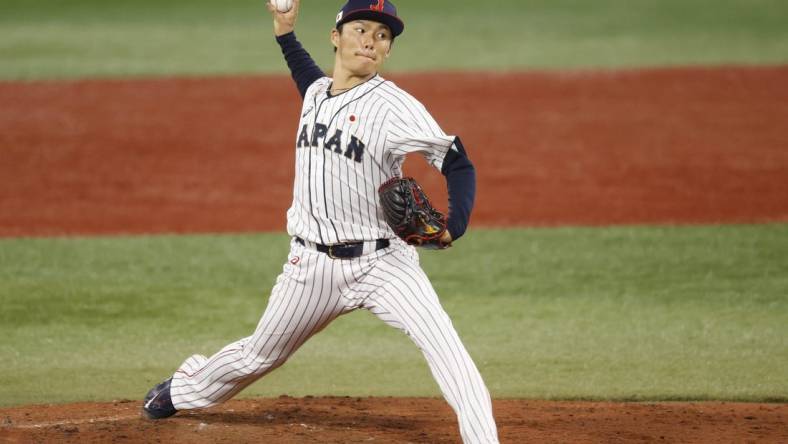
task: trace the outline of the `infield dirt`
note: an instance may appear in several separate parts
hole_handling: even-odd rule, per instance
[[[184,413],[169,419],[155,422],[139,418],[139,401],[121,401],[104,404],[81,404],[0,409],[3,425],[0,429],[0,438],[7,442],[122,443],[126,442],[197,443],[367,443],[460,443],[454,414],[442,399],[416,398],[299,398],[281,397],[276,399],[236,400],[204,411]],[[650,442],[679,443],[765,442],[774,443],[788,441],[786,426],[788,406],[729,403],[646,403],[556,402],[512,400],[495,400],[494,407],[502,443],[584,442],[593,443]]]
[[[478,196],[471,226],[500,226],[763,222],[788,220],[788,105],[788,66],[769,68],[694,69],[609,72],[411,75],[394,79],[423,102],[447,132],[460,134],[478,170]],[[0,83],[0,178],[0,236],[114,233],[283,231],[292,195],[294,148],[300,99],[289,77],[179,79],[14,83]],[[444,179],[418,158],[406,162],[406,171],[416,176],[439,204],[446,200]]]
[[[785,222],[788,218],[788,66],[765,68],[671,69],[607,72],[415,75],[397,76],[393,79],[426,104],[446,131],[461,135],[478,170],[479,188],[473,226],[594,225],[657,223],[736,223]],[[299,99],[288,78],[178,79],[0,83],[0,237],[72,234],[223,232],[282,230],[291,195],[295,134]],[[0,408],[0,442],[458,442],[456,420],[444,400],[399,398],[285,398],[238,400],[207,411],[187,413],[156,423],[139,420],[140,401]],[[788,442],[788,406],[783,404],[685,403],[598,403],[495,400],[495,409],[503,442]],[[419,162],[409,161],[407,168],[439,202],[445,202],[442,177]]]

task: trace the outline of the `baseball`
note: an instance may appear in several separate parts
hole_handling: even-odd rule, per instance
[[[288,11],[292,8],[293,4],[293,0],[270,0],[270,1],[275,7],[278,12],[283,13],[287,12]]]

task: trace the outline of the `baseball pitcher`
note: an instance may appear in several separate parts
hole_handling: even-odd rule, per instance
[[[446,134],[420,102],[378,73],[405,27],[392,2],[383,0],[349,0],[338,12],[330,38],[336,52],[332,77],[326,76],[302,47],[294,33],[300,0],[268,2],[275,34],[303,102],[294,147],[296,153],[293,199],[287,214],[287,231],[292,238],[289,254],[271,292],[268,305],[253,334],[228,345],[210,357],[195,355],[186,359],[170,378],[152,388],[143,401],[143,416],[152,419],[166,418],[181,410],[205,408],[225,401],[281,365],[305,342],[339,316],[357,309],[367,309],[384,322],[406,333],[421,350],[447,402],[455,410],[464,443],[498,443],[489,392],[420,265],[416,247],[445,249],[465,233],[475,197],[475,170],[458,136]],[[402,177],[401,166],[408,153],[418,153],[446,177],[449,197],[448,217],[435,210],[415,180]]]

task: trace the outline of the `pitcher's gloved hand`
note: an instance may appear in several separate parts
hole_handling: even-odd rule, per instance
[[[412,178],[392,178],[381,185],[378,191],[386,222],[399,237],[409,244],[429,249],[444,249],[451,246],[451,237],[447,230],[447,220],[446,216],[434,208],[418,183]]]

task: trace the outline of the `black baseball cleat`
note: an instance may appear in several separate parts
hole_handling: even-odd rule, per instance
[[[148,419],[162,419],[174,415],[177,411],[173,406],[170,394],[171,377],[151,389],[145,397],[142,409],[142,415]]]

